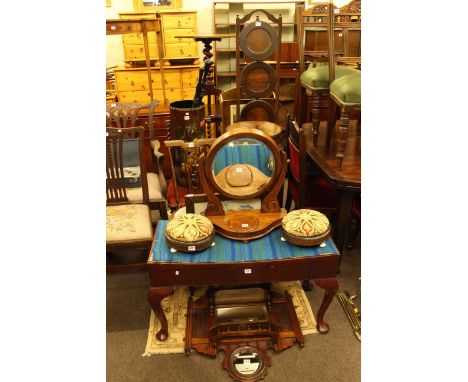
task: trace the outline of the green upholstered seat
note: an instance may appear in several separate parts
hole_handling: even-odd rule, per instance
[[[360,70],[358,74],[349,75],[338,78],[330,84],[330,93],[335,99],[339,101],[343,104],[352,105],[357,105],[361,103],[361,77]]]
[[[307,70],[303,72],[300,78],[302,86],[313,90],[328,89],[329,85],[329,70],[328,65],[322,65],[314,67],[313,68],[311,64]],[[345,76],[360,73],[360,71],[346,66],[340,65],[335,66],[335,79]]]

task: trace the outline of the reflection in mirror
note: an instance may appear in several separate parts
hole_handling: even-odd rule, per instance
[[[240,349],[234,350],[233,354],[231,357],[233,365],[235,369],[239,374],[244,375],[249,375],[254,373],[258,371],[262,367],[263,363],[263,359],[255,349],[246,347]]]
[[[142,5],[145,7],[164,6],[171,6],[172,4],[172,0],[143,0]]]
[[[256,192],[265,186],[271,179],[275,165],[272,153],[264,143],[256,139],[244,138],[240,138],[232,141],[223,147],[217,152],[213,162],[212,168],[213,176],[218,186],[225,191],[231,194],[242,196],[250,195]]]

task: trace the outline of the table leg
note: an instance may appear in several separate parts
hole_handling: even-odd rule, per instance
[[[161,324],[161,328],[156,335],[156,338],[161,341],[165,341],[168,337],[168,323],[165,315],[161,305],[161,301],[165,298],[169,296],[174,293],[174,288],[166,287],[168,288],[158,288],[150,287],[148,291],[147,299],[151,307],[157,318]]]
[[[340,253],[344,253],[348,233],[348,229],[351,220],[352,204],[354,193],[344,190],[339,190],[339,196],[337,217],[334,229],[333,238],[336,245]]]
[[[323,319],[326,312],[331,302],[338,291],[339,287],[338,281],[334,278],[329,278],[327,279],[313,279],[314,283],[319,287],[325,290],[324,297],[319,309],[317,316],[317,324],[316,329],[322,334],[326,334],[329,330],[329,326]]]

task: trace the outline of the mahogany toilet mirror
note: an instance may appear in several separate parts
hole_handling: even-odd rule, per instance
[[[208,202],[204,215],[209,218],[215,227],[216,232],[231,239],[246,241],[262,237],[281,225],[282,218],[287,214],[286,210],[280,207],[278,200],[278,194],[284,182],[287,165],[287,157],[285,152],[279,149],[276,143],[271,137],[260,130],[244,127],[223,133],[212,145],[209,151],[199,159],[200,177]],[[244,208],[237,210],[224,210],[222,200],[227,200],[245,202]],[[260,199],[256,209],[251,207],[250,201]]]

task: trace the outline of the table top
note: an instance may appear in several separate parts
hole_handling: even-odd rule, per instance
[[[343,161],[342,169],[340,172],[336,166],[337,162],[336,153],[336,140],[332,137],[330,148],[326,149],[326,134],[327,128],[326,123],[321,123],[317,146],[314,148],[312,135],[307,132],[306,136],[307,154],[316,164],[326,178],[338,188],[355,189],[359,191],[361,187],[361,143],[360,130],[357,129],[355,120],[349,122],[350,123],[347,143]]]
[[[196,253],[171,252],[171,249],[165,238],[165,229],[168,223],[165,219],[158,222],[152,249],[148,263],[162,262],[169,263],[234,263],[258,261],[269,261],[290,259],[294,258],[317,257],[325,255],[339,255],[337,248],[331,238],[326,241],[324,246],[304,247],[297,246],[281,240],[281,229],[277,228],[267,235],[259,239],[253,240],[246,243],[240,241],[229,239],[217,234],[215,236],[214,245],[203,251]]]

